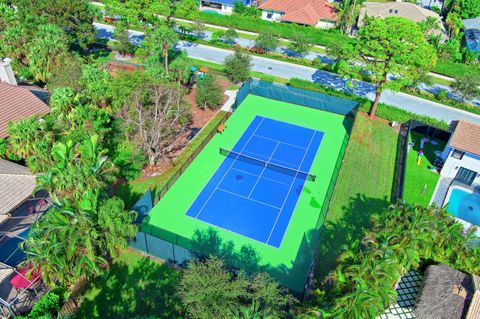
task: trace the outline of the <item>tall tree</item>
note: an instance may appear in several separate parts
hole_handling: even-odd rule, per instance
[[[160,57],[163,57],[164,61],[164,65],[166,74],[168,75],[169,69],[169,53],[172,48],[178,41],[178,36],[173,29],[166,25],[160,25],[147,37],[145,41],[145,45],[149,51],[151,55]]]
[[[196,101],[200,108],[204,109],[208,107],[212,109],[218,107],[222,100],[222,91],[220,86],[215,82],[215,78],[212,75],[208,74],[202,79],[199,79],[198,84],[197,90],[195,95]]]
[[[291,41],[288,45],[288,49],[296,54],[301,55],[308,53],[308,52],[312,46],[312,44],[308,42],[308,40],[305,35],[306,34],[299,32],[293,33],[293,37]]]
[[[465,19],[480,17],[480,0],[462,0],[461,3],[461,7],[459,12],[462,18]]]
[[[250,75],[250,71],[252,66],[251,61],[251,56],[243,52],[242,52],[240,48],[235,48],[235,53],[226,57],[224,61],[225,71],[227,75],[233,82],[238,83],[247,80]]]
[[[216,257],[211,257],[203,262],[197,261],[191,261],[184,273],[179,286],[179,294],[190,318],[202,319],[219,318],[226,318],[233,319],[240,318],[277,319],[290,318],[288,308],[295,303],[295,299],[289,295],[286,289],[280,287],[278,283],[265,273],[258,273],[248,277],[242,272],[234,276],[226,268],[222,260]]]
[[[53,72],[68,56],[68,41],[64,32],[62,29],[55,25],[48,24],[46,25],[39,25],[36,30],[36,37],[28,46],[27,56],[29,68],[35,80],[46,83],[51,77]]]
[[[262,31],[261,31],[258,36],[255,40],[255,47],[263,49],[266,51],[272,51],[276,49],[279,45],[279,40],[278,40],[270,29],[266,29]]]
[[[154,6],[154,10],[167,18],[167,22],[171,27],[173,24],[173,17],[175,16],[183,18],[194,19],[198,16],[199,3],[195,0],[163,0],[161,1],[156,1]]]
[[[150,165],[155,165],[160,159],[164,158],[168,159],[186,143],[184,132],[185,133],[187,129],[187,125],[190,119],[190,110],[185,102],[183,89],[176,84],[160,83],[144,83],[141,87],[137,88],[133,93],[131,97],[122,110],[121,115],[129,129],[129,133],[132,141],[138,145],[146,154],[149,160]]]
[[[238,38],[238,34],[235,29],[231,28],[229,28],[221,34],[220,39],[222,41],[226,43],[234,44],[237,38]]]
[[[213,257],[204,263],[193,261],[189,263],[180,282],[179,293],[187,312],[191,318],[199,319],[222,318],[227,318],[230,311],[239,308],[240,304],[240,298],[246,297],[247,293],[248,281],[243,273],[239,274],[235,279],[225,268],[225,266],[220,259]]]
[[[95,42],[95,31],[92,24],[95,16],[97,14],[93,8],[87,0],[39,0],[35,1],[25,0],[11,0],[16,6],[21,14],[26,20],[29,15],[40,17],[44,19],[49,23],[54,24],[64,30],[82,45],[86,45]]]
[[[46,190],[54,198],[59,198],[73,200],[77,200],[82,196],[84,192],[94,189],[98,191],[104,190],[113,182],[116,175],[117,169],[106,154],[107,150],[101,148],[98,142],[99,135],[94,135],[84,141],[80,144],[76,145],[71,141],[67,141],[66,143],[58,142],[53,145],[51,153],[52,155],[51,165],[45,173],[39,175],[38,180],[39,187]]]
[[[345,75],[354,75],[360,78],[366,69],[375,85],[375,97],[370,116],[374,117],[382,93],[386,88],[397,92],[401,87],[412,84],[416,79],[426,73],[436,64],[436,52],[425,39],[418,25],[406,19],[397,17],[389,17],[384,19],[367,19],[364,27],[359,30],[357,39],[353,45],[346,46],[340,53],[343,64],[339,71]],[[353,62],[359,58],[363,61],[363,67],[360,67]]]
[[[53,139],[53,134],[49,131],[44,122],[33,116],[32,118],[22,119],[17,122],[9,123],[7,131],[9,132],[8,143],[11,150],[16,156],[26,160],[30,169],[35,173],[41,171],[47,167],[50,155],[48,151]]]
[[[456,79],[451,85],[452,89],[461,96],[463,100],[476,98],[480,97],[480,75],[474,72],[471,72],[461,77]]]
[[[354,26],[359,14],[361,6],[365,0],[341,0],[337,5],[337,25],[342,33],[349,34]]]
[[[423,32],[424,32],[425,36],[432,35],[432,32],[440,29],[441,25],[441,21],[438,18],[431,16],[426,19],[420,22],[419,21],[419,25]]]
[[[101,199],[92,191],[87,191],[77,203],[66,201],[57,202],[38,222],[34,224],[28,238],[22,247],[27,255],[26,263],[31,263],[42,270],[42,278],[49,287],[56,285],[67,287],[77,281],[79,277],[84,276],[88,278],[102,273],[105,262],[116,256],[121,249],[127,246],[127,240],[135,235],[136,227],[133,223],[136,217],[136,212],[124,210],[123,201],[118,198]]]

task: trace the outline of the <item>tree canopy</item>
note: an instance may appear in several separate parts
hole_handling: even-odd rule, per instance
[[[29,16],[39,17],[48,23],[56,25],[73,37],[74,41],[78,40],[81,45],[87,45],[95,42],[95,31],[92,24],[97,13],[87,0],[39,0],[35,1],[23,0],[13,0],[12,2],[19,10],[23,23],[28,23]]]
[[[436,62],[436,54],[434,49],[426,40],[419,26],[413,22],[399,17],[388,17],[384,19],[367,19],[364,27],[359,30],[357,39],[353,45],[348,45],[339,52],[340,61],[339,72],[344,75],[362,77],[365,69],[375,86],[375,100],[369,115],[374,116],[382,92],[386,89],[397,91],[404,86],[410,85],[430,71]],[[354,63],[359,57],[363,63],[361,67]]]

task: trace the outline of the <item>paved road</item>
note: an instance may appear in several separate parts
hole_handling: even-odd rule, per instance
[[[363,97],[374,100],[374,85],[360,81],[354,81],[354,85],[347,85],[346,80],[342,79],[339,75],[309,67],[293,64],[256,56],[252,56],[252,70],[288,79],[294,77],[299,78],[317,83],[340,90],[351,92]],[[478,115],[406,94],[401,92],[397,93],[387,91],[382,94],[381,102],[415,113],[443,120],[449,123],[454,120],[463,119],[480,123],[480,116]],[[182,49],[186,51],[188,55],[194,58],[217,63],[222,63],[226,56],[232,54],[231,51],[203,45],[193,44],[188,42],[180,41],[177,46],[178,49]],[[112,38],[114,29],[113,26],[95,23],[98,38]],[[139,43],[143,37],[143,32],[131,31],[131,38],[133,43]]]

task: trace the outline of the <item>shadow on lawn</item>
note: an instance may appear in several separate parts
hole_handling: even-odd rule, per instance
[[[126,319],[152,316],[156,318],[181,318],[178,311],[180,302],[176,294],[176,288],[179,277],[179,273],[168,267],[157,263],[147,258],[141,258],[137,263],[129,268],[127,264],[123,262],[114,263],[111,267],[105,278],[97,278],[90,287],[90,291],[98,290],[98,294],[92,299],[85,299],[82,303],[76,314],[75,318],[101,318],[105,319],[112,318],[119,319],[124,318]]]
[[[342,251],[342,246],[352,242],[363,237],[365,231],[371,227],[370,219],[373,214],[382,212],[389,204],[386,198],[369,198],[362,194],[357,193],[355,197],[351,197],[348,206],[343,206],[342,209],[344,212],[343,216],[340,220],[331,222],[327,221],[321,231],[315,274],[316,286],[327,276],[329,272],[335,268],[337,258]]]

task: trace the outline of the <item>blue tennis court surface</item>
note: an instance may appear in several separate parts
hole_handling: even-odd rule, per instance
[[[197,197],[185,214],[205,222],[278,248],[281,243],[297,203],[307,177],[303,172],[308,173],[310,169],[322,140],[324,133],[314,130],[283,122],[263,117],[256,116],[235,145]]]

